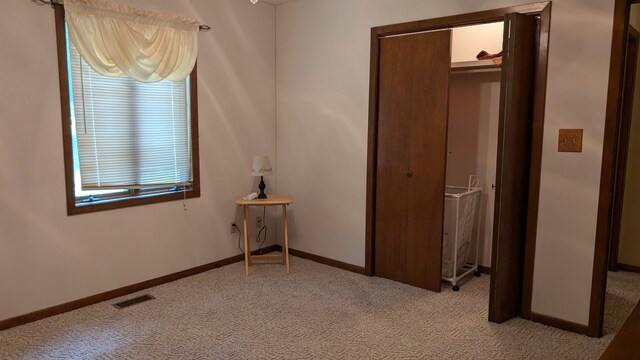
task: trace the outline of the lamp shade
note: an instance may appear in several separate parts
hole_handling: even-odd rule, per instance
[[[255,156],[253,163],[251,176],[267,176],[272,174],[272,168],[268,156]]]

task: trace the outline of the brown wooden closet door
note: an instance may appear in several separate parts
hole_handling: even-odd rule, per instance
[[[501,86],[501,107],[498,140],[498,150],[495,203],[489,314],[489,320],[493,322],[502,322],[519,315],[521,310],[523,271],[527,218],[527,205],[529,186],[534,89],[535,64],[537,43],[538,23],[536,17],[514,13],[505,16],[505,29],[503,47],[503,64]]]
[[[380,54],[376,198],[375,227],[375,275],[435,291],[440,291],[445,170],[446,164],[446,129],[448,113],[451,31],[447,30],[386,38],[381,39]]]

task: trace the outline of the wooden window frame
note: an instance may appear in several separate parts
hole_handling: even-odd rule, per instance
[[[190,75],[191,125],[191,134],[193,181],[191,187],[186,190],[156,194],[142,193],[136,189],[130,190],[129,197],[105,199],[96,203],[86,204],[79,204],[75,194],[71,123],[71,108],[69,96],[69,90],[65,29],[65,13],[62,5],[54,5],[60,91],[62,126],[65,182],[66,192],[67,215],[75,215],[129,207],[183,199],[200,197],[199,150],[198,120],[197,81],[197,64]]]

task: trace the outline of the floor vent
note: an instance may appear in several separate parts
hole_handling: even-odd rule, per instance
[[[121,309],[134,305],[154,299],[156,299],[154,297],[148,294],[146,294],[127,300],[126,300],[112,305],[115,307],[119,309]]]

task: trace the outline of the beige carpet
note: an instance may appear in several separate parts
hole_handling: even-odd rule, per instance
[[[498,325],[487,322],[487,302],[489,277],[473,278],[456,294],[447,287],[440,295],[383,279],[362,276],[293,257],[292,272],[288,277],[280,265],[254,265],[250,277],[245,277],[242,262],[144,291],[157,298],[120,311],[110,305],[133,296],[124,297],[0,332],[0,359],[216,359],[279,358],[295,359],[402,358],[445,359],[597,359],[640,296],[640,275],[621,272],[610,276],[606,327],[609,335],[601,339],[590,338],[519,319]]]

